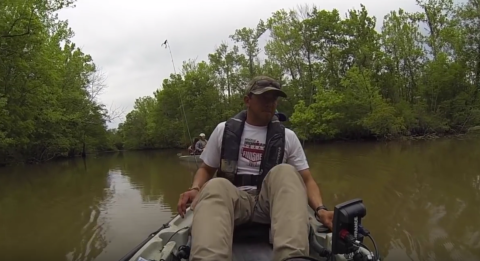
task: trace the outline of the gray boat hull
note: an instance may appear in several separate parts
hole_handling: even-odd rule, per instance
[[[200,159],[200,155],[182,155],[184,156],[179,156],[179,160],[182,161],[188,162],[192,162],[196,163],[195,162],[199,163],[204,162]]]
[[[190,237],[189,233],[193,217],[193,213],[189,207],[184,219],[178,215],[160,229],[152,234],[143,242],[128,254],[119,261],[173,261],[178,254],[180,249],[190,244]],[[243,228],[236,228],[235,232],[232,252],[233,256],[233,261],[272,261],[272,246],[269,242],[269,228],[266,229],[261,227],[253,227],[253,229]],[[311,232],[316,243],[322,247],[329,250],[331,249],[332,236],[331,232],[313,217],[313,211],[309,210],[310,218]],[[319,260],[325,260],[325,258],[320,257],[311,245],[310,252],[310,256]],[[347,258],[343,255],[336,255],[336,261],[347,261]],[[359,248],[365,255],[370,253],[366,248]]]

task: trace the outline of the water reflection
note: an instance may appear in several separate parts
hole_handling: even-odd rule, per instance
[[[104,261],[116,260],[145,238],[148,234],[169,220],[175,212],[178,195],[190,186],[196,165],[179,162],[175,151],[149,151],[111,154],[95,159],[54,162],[43,165],[1,169],[0,182],[0,250],[5,260],[22,259],[75,260],[81,261],[88,260]],[[480,192],[480,139],[474,140],[441,140],[432,142],[366,143],[343,143],[308,147],[306,151],[313,175],[321,187],[325,203],[331,207],[341,202],[358,197],[363,198],[367,208],[365,223],[374,236],[386,260],[479,260],[480,254]]]
[[[117,260],[146,237],[150,233],[159,227],[163,223],[171,217],[171,211],[165,210],[159,202],[145,202],[138,185],[133,183],[130,177],[123,174],[120,169],[112,169],[109,173],[109,178],[111,181],[111,185],[109,189],[112,193],[112,197],[105,201],[106,208],[103,210],[101,216],[105,220],[106,238],[109,244],[100,255],[95,259],[103,261]]]
[[[27,260],[37,258],[49,260],[93,260],[100,254],[107,244],[100,214],[103,207],[102,202],[110,196],[109,191],[104,188],[109,186],[106,177],[108,166],[96,163],[88,164],[88,171],[86,171],[82,161],[67,161],[35,166],[29,166],[10,169],[8,173],[1,173],[0,180],[1,187],[0,192],[0,244],[3,260]]]
[[[333,146],[323,146],[321,151],[317,148],[310,148],[307,152],[316,179],[321,183],[325,200],[330,206],[355,197],[363,198],[367,207],[367,217],[364,222],[370,229],[381,247],[381,251],[388,260],[480,260],[480,246],[476,239],[480,233],[478,186],[478,172],[480,168],[480,154],[478,141],[441,140],[434,142],[396,143],[380,144],[373,146],[369,144],[337,144]]]
[[[175,211],[178,200],[179,194],[185,190],[191,185],[192,179],[192,171],[187,168],[180,166],[177,156],[170,151],[158,151],[154,152],[141,152],[127,153],[124,159],[122,173],[130,178],[132,185],[137,187],[140,191],[144,202],[158,204],[159,200],[167,207]]]

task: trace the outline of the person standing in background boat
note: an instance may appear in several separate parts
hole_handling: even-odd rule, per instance
[[[196,153],[201,154],[205,148],[207,144],[207,140],[206,140],[204,132],[199,135],[199,139],[198,141],[195,145],[195,147]]]
[[[316,218],[327,227],[332,228],[333,212],[324,207],[319,188],[312,176],[302,147],[296,134],[282,125],[279,118],[287,119],[276,111],[278,97],[287,97],[279,83],[270,77],[257,76],[248,84],[244,100],[247,109],[225,122],[218,124],[210,137],[209,147],[200,157],[203,161],[196,173],[191,188],[179,196],[178,213],[184,217],[188,202],[192,202],[193,220],[191,231],[192,241],[190,261],[225,260],[232,260],[233,227],[249,222],[270,223],[273,240],[273,260],[283,260],[290,257],[309,255],[309,223],[308,206],[314,209]],[[212,178],[217,170],[217,178]]]

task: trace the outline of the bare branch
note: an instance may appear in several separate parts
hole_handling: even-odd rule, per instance
[[[106,77],[104,73],[98,70],[89,75],[88,81],[88,85],[85,88],[89,95],[89,100],[93,102],[93,101],[97,101],[98,96],[103,93],[107,86],[105,82],[106,82]]]
[[[119,119],[124,117],[126,112],[126,108],[124,107],[113,107],[113,103],[112,103],[109,110],[108,109],[107,117],[107,121],[110,122],[115,121],[113,120]]]
[[[304,20],[308,18],[312,13],[314,6],[315,5],[311,6],[307,4],[303,4],[305,5],[297,5],[297,10],[294,10],[297,12],[297,16],[299,19],[300,20]]]

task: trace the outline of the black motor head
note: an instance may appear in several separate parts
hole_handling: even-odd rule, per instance
[[[361,219],[366,216],[366,209],[363,203],[363,199],[355,199],[336,205],[334,209],[333,227],[332,246],[332,254],[343,254],[352,253],[352,241],[358,240],[361,242],[363,237],[359,236],[359,225],[361,225]]]

